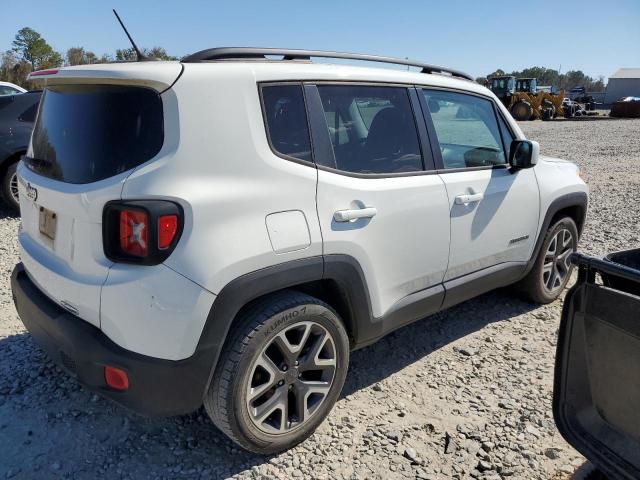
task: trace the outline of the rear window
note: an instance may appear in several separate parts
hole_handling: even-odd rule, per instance
[[[162,102],[158,93],[153,90],[141,87],[101,85],[50,86],[44,93],[32,138],[33,156],[25,159],[27,166],[37,173],[53,179],[75,184],[90,183],[113,176],[133,168],[153,158],[162,147],[164,135]]]

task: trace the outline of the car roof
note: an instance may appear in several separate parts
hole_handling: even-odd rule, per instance
[[[225,61],[221,62],[184,63],[185,71],[209,71],[213,76],[217,73],[242,77],[251,76],[258,82],[299,81],[309,81],[328,82],[345,81],[416,85],[445,87],[485,94],[490,91],[475,82],[445,74],[428,73],[396,67],[375,67],[338,63],[317,63],[298,61]]]
[[[396,66],[374,67],[361,63],[355,65],[347,63],[321,63],[297,60],[237,60],[210,61],[191,63],[181,63],[177,61],[151,61],[82,65],[62,68],[54,73],[36,79],[46,79],[48,83],[57,83],[63,81],[80,81],[99,78],[128,82],[137,79],[157,80],[168,87],[181,75],[180,71],[184,68],[184,73],[195,72],[205,73],[213,77],[217,75],[234,76],[240,80],[250,78],[257,82],[300,81],[347,81],[431,86],[457,89],[491,96],[489,89],[473,81],[443,73],[427,73]]]
[[[26,92],[27,90],[20,86],[10,82],[0,81],[0,85],[3,86],[7,86],[12,87],[19,90],[21,92]]]

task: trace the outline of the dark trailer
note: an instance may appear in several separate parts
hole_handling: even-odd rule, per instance
[[[578,266],[578,282],[567,294],[563,310],[557,349],[553,405],[555,421],[563,437],[610,479],[640,479],[640,249],[611,254],[603,259],[574,254],[571,261]]]

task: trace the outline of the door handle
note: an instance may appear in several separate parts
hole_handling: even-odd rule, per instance
[[[371,218],[377,214],[377,209],[373,207],[364,207],[366,208],[356,209],[339,210],[334,213],[334,220],[337,222],[347,222],[353,220],[364,218]]]
[[[462,205],[481,201],[484,197],[484,193],[476,193],[474,194],[467,194],[459,195],[455,197],[455,204]]]

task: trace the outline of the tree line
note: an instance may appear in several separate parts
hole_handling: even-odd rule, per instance
[[[79,46],[70,48],[64,53],[55,51],[38,32],[28,27],[23,27],[16,35],[12,43],[12,48],[1,54],[0,63],[0,80],[7,81],[24,87],[29,88],[26,78],[31,71],[70,65],[77,65],[135,60],[136,54],[133,48],[117,49],[114,54],[103,54],[99,57],[93,52]],[[555,70],[542,67],[532,67],[519,71],[508,73],[516,77],[538,78],[538,85],[552,85],[559,89],[567,90],[576,86],[582,86],[588,91],[600,92],[605,90],[604,76],[594,79],[578,69],[562,73]],[[177,58],[167,53],[163,47],[156,47],[150,48],[143,48],[143,54],[162,60],[176,60]],[[504,71],[499,69],[484,77],[477,77],[476,82],[486,85],[490,77],[508,74]]]
[[[31,71],[66,66],[135,60],[136,54],[133,48],[117,49],[114,54],[103,54],[99,57],[93,52],[79,46],[70,48],[65,52],[59,52],[53,49],[39,33],[27,26],[18,31],[12,43],[12,48],[0,54],[0,81],[7,81],[21,86],[25,88],[31,88],[26,78]],[[171,56],[161,46],[151,48],[143,48],[143,54],[162,60],[177,60],[177,57]]]
[[[476,81],[484,85],[494,76],[512,75],[518,78],[537,78],[537,82],[538,86],[553,86],[559,89],[568,90],[576,86],[583,87],[588,91],[593,92],[601,92],[605,90],[606,86],[603,75],[596,79],[590,77],[580,70],[572,70],[565,73],[561,73],[556,70],[543,67],[531,67],[518,71],[507,73],[503,69],[498,69],[485,77],[478,77]]]

